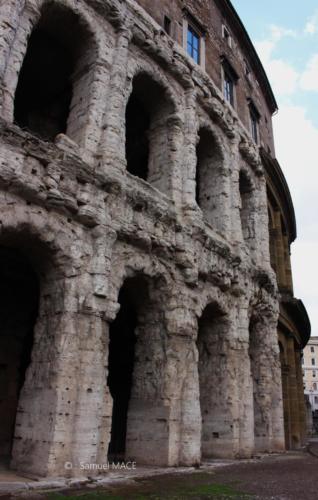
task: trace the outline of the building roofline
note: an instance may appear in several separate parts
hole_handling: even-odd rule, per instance
[[[278,106],[272,89],[270,84],[266,73],[258,55],[254,46],[247,31],[238,14],[232,4],[230,0],[218,0],[218,2],[226,8],[232,20],[235,24],[237,29],[241,34],[241,39],[245,44],[249,54],[253,60],[255,65],[260,83],[265,90],[265,94],[272,114],[273,114],[278,110]]]

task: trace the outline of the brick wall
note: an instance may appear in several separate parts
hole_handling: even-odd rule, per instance
[[[241,33],[238,33],[237,25],[230,15],[226,15],[225,8],[221,9],[224,2],[212,0],[136,0],[163,28],[166,15],[171,21],[171,36],[178,44],[183,45],[183,18],[190,14],[197,23],[203,28],[205,39],[205,69],[216,85],[222,90],[222,81],[221,58],[224,54],[239,77],[236,85],[235,108],[241,121],[248,130],[250,130],[249,99],[252,100],[260,114],[259,127],[261,145],[274,156],[274,147],[271,115],[271,111],[267,103],[265,95],[265,89],[262,89],[258,79],[257,69],[251,53],[250,47],[246,47]],[[231,46],[229,46],[227,39],[223,37],[223,24],[227,27],[231,40]],[[247,77],[246,73],[246,62],[250,70]]]

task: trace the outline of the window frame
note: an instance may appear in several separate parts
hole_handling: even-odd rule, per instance
[[[222,78],[222,93],[225,100],[235,109],[236,107],[236,88],[237,82],[239,78],[236,72],[229,62],[225,56],[221,56]]]
[[[253,140],[256,145],[260,145],[260,130],[259,126],[260,118],[260,114],[257,108],[251,99],[249,102],[249,112],[250,132]]]
[[[187,54],[199,65],[200,65],[201,59],[200,55],[201,41],[201,37],[197,30],[189,23],[188,22],[187,29]],[[197,40],[197,46],[195,49],[193,42],[195,40]],[[194,50],[197,54],[197,60],[194,56]],[[189,42],[189,34],[191,38],[191,42]],[[189,48],[190,46],[190,50],[189,52]]]
[[[192,61],[199,65],[205,71],[205,62],[206,58],[205,49],[205,39],[207,30],[200,24],[187,8],[183,8],[183,35],[182,46],[188,57],[190,57]],[[188,35],[189,31],[193,33],[198,39],[198,60],[195,60],[192,54],[188,52]]]
[[[234,81],[226,70],[224,70],[223,81],[223,94],[225,98],[226,101],[234,108],[235,101],[234,100],[234,85],[235,85]]]
[[[228,28],[225,24],[222,24],[222,38],[223,38],[225,42],[228,47],[232,48],[232,37],[229,29]]]

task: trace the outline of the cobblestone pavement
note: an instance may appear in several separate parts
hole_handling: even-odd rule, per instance
[[[99,484],[89,483],[85,485],[78,483],[77,487],[63,487],[61,483],[58,491],[25,490],[24,492],[11,491],[0,495],[1,500],[11,500],[15,498],[31,500],[101,500],[142,499],[161,500],[211,499],[252,500],[318,500],[318,458],[311,453],[303,452],[290,452],[285,454],[265,456],[252,460],[222,461],[213,461],[206,463],[199,469],[175,469],[171,471],[166,469],[141,469],[133,475],[128,473],[126,478],[124,474],[109,476],[99,480]],[[318,443],[312,443],[313,451],[318,451]]]

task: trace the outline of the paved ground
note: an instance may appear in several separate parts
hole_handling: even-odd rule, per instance
[[[99,485],[91,483],[70,488],[60,487],[59,491],[49,492],[34,490],[29,490],[22,492],[0,493],[0,500],[12,500],[16,498],[31,500],[119,500],[125,499],[138,500],[148,499],[155,500],[221,499],[240,500],[318,500],[318,458],[311,453],[303,452],[291,452],[285,454],[262,457],[258,459],[237,461],[213,461],[206,463],[199,469],[183,469],[179,470],[163,469],[137,469],[136,473],[124,472],[111,474],[100,480]],[[312,444],[313,451],[318,453],[318,441]]]

